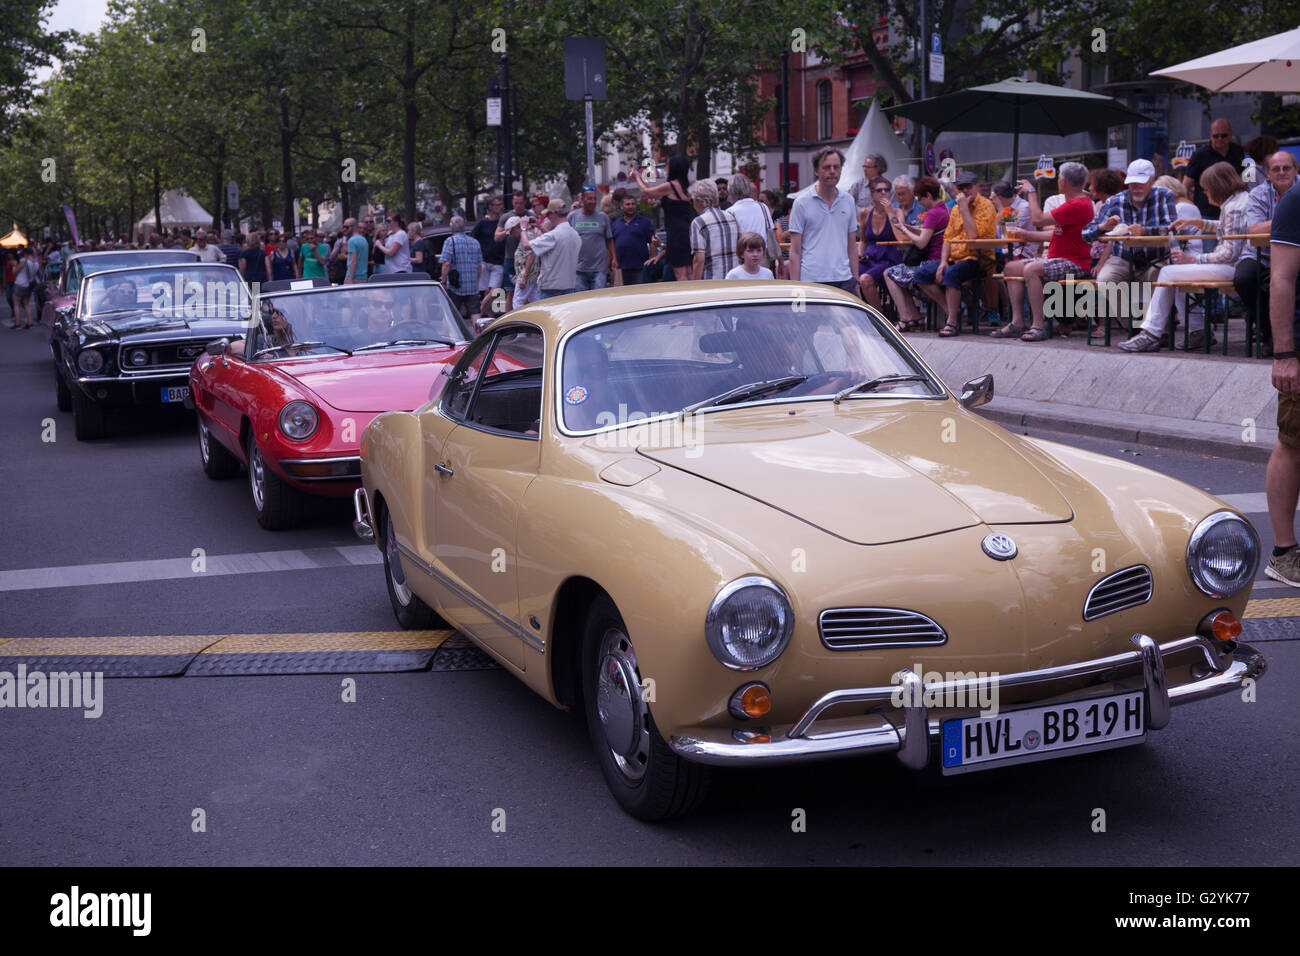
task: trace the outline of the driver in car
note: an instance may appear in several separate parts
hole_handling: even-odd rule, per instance
[[[138,304],[138,290],[134,281],[128,278],[122,278],[112,282],[104,293],[100,305],[101,310],[106,311],[135,309]]]

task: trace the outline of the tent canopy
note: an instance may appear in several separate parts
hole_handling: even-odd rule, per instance
[[[206,228],[211,226],[213,218],[200,204],[181,189],[168,190],[162,197],[162,228],[201,227]],[[134,225],[137,230],[154,229],[156,212],[152,209]]]
[[[877,102],[873,101],[862,125],[852,142],[845,152],[842,174],[838,184],[839,189],[846,192],[857,182],[863,178],[862,169],[863,160],[870,153],[880,154],[886,161],[888,169],[886,176],[892,178],[905,172],[908,159],[907,152]],[[795,198],[811,194],[816,186],[815,177],[813,182],[796,193]]]
[[[12,231],[0,239],[0,247],[13,248],[23,247],[28,245],[28,240],[19,230],[15,223]]]

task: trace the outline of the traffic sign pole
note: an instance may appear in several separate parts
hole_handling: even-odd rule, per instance
[[[594,170],[593,115],[593,102],[591,94],[586,94],[584,98],[585,109],[586,139],[587,179],[588,186],[594,187],[595,183]]]

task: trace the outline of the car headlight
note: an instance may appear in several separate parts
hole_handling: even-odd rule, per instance
[[[1229,512],[1217,512],[1203,519],[1192,532],[1187,549],[1187,565],[1192,580],[1201,591],[1214,598],[1230,597],[1238,593],[1248,585],[1256,573],[1260,554],[1259,538],[1251,524],[1240,516]]]
[[[769,665],[784,651],[793,630],[793,611],[784,593],[773,581],[757,576],[748,576],[729,583],[715,597],[706,616],[706,638],[711,651],[720,662],[733,669],[749,670]]]
[[[128,360],[131,366],[136,367],[141,367],[149,364],[149,353],[144,349],[133,349],[128,356]]]
[[[80,370],[87,374],[93,374],[98,372],[104,368],[104,358],[101,352],[92,348],[83,350],[77,355],[77,365]]]
[[[295,401],[287,404],[282,410],[279,416],[279,427],[283,434],[292,440],[303,441],[311,437],[317,429],[319,420],[316,410],[307,402]]]

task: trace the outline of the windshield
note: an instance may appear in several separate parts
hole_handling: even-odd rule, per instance
[[[699,407],[726,406],[756,401],[819,398],[832,399],[845,389],[868,382],[872,387],[845,397],[846,401],[872,396],[936,398],[947,394],[915,360],[885,336],[867,311],[847,305],[809,301],[798,311],[789,302],[710,305],[625,319],[593,326],[570,337],[564,348],[560,401],[566,430],[585,431]],[[922,381],[872,382],[893,375],[922,377]]]
[[[136,251],[98,255],[81,255],[76,260],[82,274],[87,275],[103,271],[150,265],[169,264],[181,264],[197,261],[197,255],[192,252],[181,250]]]
[[[270,358],[281,358],[296,344],[303,349],[309,342],[326,351],[402,348],[465,342],[469,337],[459,324],[451,304],[434,283],[393,283],[323,289],[317,292],[261,297],[261,324],[252,354],[267,349],[280,349],[280,354],[268,353]]]
[[[97,273],[86,277],[83,282],[77,310],[81,316],[105,316],[126,312],[146,312],[158,319],[248,318],[251,314],[251,298],[247,287],[235,269],[219,264],[166,265],[164,266]]]

